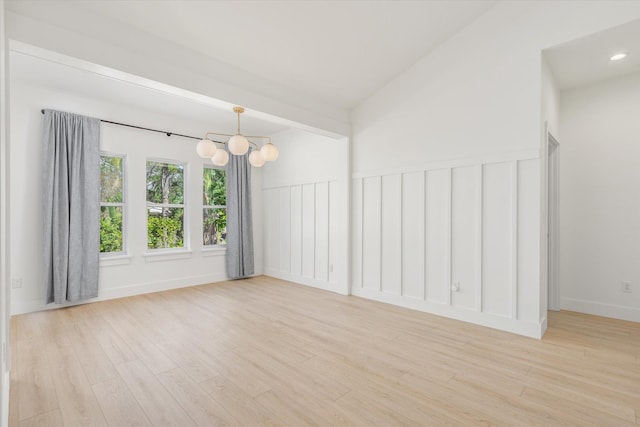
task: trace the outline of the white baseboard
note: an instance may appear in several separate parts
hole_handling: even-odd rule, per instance
[[[640,308],[610,304],[586,300],[562,297],[561,300],[561,309],[612,318],[636,322],[640,322]]]
[[[506,317],[485,313],[474,310],[458,308],[445,304],[381,292],[376,290],[354,287],[352,290],[352,295],[383,302],[449,318],[492,328],[525,336],[540,339],[544,333],[546,326],[546,320],[539,322],[533,322],[513,319]]]
[[[227,274],[219,273],[209,275],[191,276],[178,279],[141,283],[115,288],[101,289],[97,298],[72,303],[60,304],[46,304],[44,299],[40,299],[20,301],[13,300],[11,314],[15,315],[82,304],[107,300],[137,295],[193,286],[216,282],[224,281],[228,279]]]
[[[9,418],[9,407],[10,385],[10,374],[8,371],[3,373],[2,380],[2,403],[1,401],[2,407],[2,411],[0,411],[2,415],[2,420],[0,420],[0,426],[4,427],[8,426]]]
[[[312,287],[330,291],[338,293],[343,293],[336,290],[334,286],[328,281],[318,280],[313,278],[292,274],[288,272],[267,268],[264,273],[264,275],[271,277],[296,283]]]

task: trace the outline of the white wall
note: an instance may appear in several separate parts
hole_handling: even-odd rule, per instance
[[[352,171],[356,180],[353,191],[353,229],[354,289],[362,282],[362,295],[539,337],[546,328],[546,265],[545,261],[546,223],[544,180],[546,160],[540,163],[542,135],[542,49],[640,17],[640,2],[501,2],[377,92],[352,112]],[[400,230],[411,230],[423,218],[404,215],[398,197],[401,188],[410,194],[421,194],[420,171],[428,171],[425,185],[430,186],[429,173],[435,188],[427,188],[426,198],[435,197],[436,206],[451,203],[452,212],[426,212],[426,228],[433,220],[431,235],[428,227],[424,242],[427,250],[438,248],[452,258],[450,265],[426,267],[427,283],[425,293],[429,295],[431,273],[438,284],[437,301],[452,302],[444,309],[431,303],[410,299],[422,292],[420,286],[399,297],[397,282],[404,271],[420,283],[415,258],[398,257],[396,250],[405,246],[404,254],[421,254],[423,241],[407,235],[409,243],[395,237]],[[493,155],[498,162],[518,160],[518,187],[506,174],[507,166],[495,166],[479,171]],[[520,208],[515,216],[517,231],[502,229],[500,225],[515,197]],[[517,241],[517,276],[512,264],[495,262],[503,256],[513,257],[515,244],[507,245],[509,238]],[[452,191],[448,186],[448,180],[437,175],[431,162],[438,162],[451,171]],[[449,295],[449,284],[460,279],[463,292]],[[514,303],[513,291],[507,304],[502,296],[510,287],[520,291]],[[514,306],[522,307],[516,318],[501,320],[500,316],[509,315]],[[365,242],[361,248],[357,222],[361,218]],[[442,235],[441,226],[448,230],[447,217],[452,223],[452,236]],[[358,262],[363,262],[362,277],[358,276]],[[457,169],[458,159],[470,167]],[[382,272],[375,271],[376,262],[382,262]],[[507,188],[519,188],[516,195]]]
[[[11,353],[9,332],[10,310],[10,292],[8,268],[9,263],[8,240],[9,225],[8,218],[9,211],[8,206],[9,192],[8,156],[9,152],[8,145],[8,124],[9,117],[8,106],[7,49],[6,50],[4,0],[0,0],[0,341],[2,348],[2,359],[0,363],[0,426],[4,427],[8,425],[10,374],[10,359]]]
[[[277,162],[265,164],[263,172],[264,252],[265,274],[284,279],[345,294],[349,293],[348,268],[349,258],[348,147],[346,139],[336,140],[298,130],[291,130],[272,135],[272,141],[281,149]]]
[[[557,86],[556,80],[545,56],[543,54],[542,59],[541,100],[541,115],[543,120],[546,121],[548,130],[554,137],[559,138],[560,125],[559,123],[560,93]]]
[[[99,300],[223,280],[227,277],[223,252],[205,252],[202,246],[202,167],[206,161],[198,157],[195,151],[196,141],[107,124],[101,124],[101,150],[109,152],[126,154],[127,172],[128,247],[130,259],[101,261]],[[22,279],[22,288],[13,289],[13,314],[44,309],[46,295],[40,266],[42,225],[40,191],[41,185],[39,172],[42,161],[39,150],[42,125],[41,108],[51,108],[100,118],[198,136],[209,130],[206,124],[111,103],[51,88],[39,87],[13,80],[11,88],[11,199],[12,233],[10,245],[11,255],[11,277]],[[171,159],[188,163],[186,177],[186,219],[189,223],[188,236],[192,253],[166,257],[146,257],[146,178],[145,171],[147,158]],[[254,241],[256,249],[256,274],[262,272],[261,172],[254,170],[252,186],[254,201]]]
[[[628,320],[640,321],[640,265],[637,260],[640,249],[640,200],[638,196],[640,177],[638,162],[640,155],[640,122],[637,117],[640,110],[640,73],[566,91],[561,92],[560,185],[560,262],[561,306],[566,309]],[[621,281],[632,281],[633,293],[622,293]]]

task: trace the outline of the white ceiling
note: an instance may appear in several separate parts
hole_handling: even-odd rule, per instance
[[[223,0],[211,1],[173,0],[159,1],[139,0],[47,1],[7,0],[7,8],[18,13],[28,13],[50,21],[55,25],[78,30],[81,24],[73,22],[80,10],[90,22],[82,22],[83,27],[95,22],[113,21],[123,24],[244,70],[285,87],[292,88],[338,108],[351,109],[489,9],[497,1],[491,0],[431,0],[293,1],[257,0],[251,1]]]
[[[640,72],[640,19],[626,24],[608,29],[582,38],[559,45],[545,50],[544,53],[552,70],[559,89],[564,90],[628,74]],[[619,61],[610,61],[609,58],[614,54],[620,52],[628,52],[627,58]]]
[[[206,124],[205,130],[223,133],[235,133],[237,122],[236,116],[231,109],[221,109],[211,105],[128,82],[17,52],[12,51],[10,58],[10,80],[66,92],[95,100],[102,100],[112,103],[178,117]],[[242,133],[248,135],[270,135],[289,128],[289,126],[255,117],[250,114],[244,114],[241,119]],[[99,117],[105,119],[126,122],[125,118],[113,117]],[[135,125],[145,126],[140,123],[128,123]],[[43,108],[52,107],[43,104]],[[161,129],[169,131],[173,129]]]

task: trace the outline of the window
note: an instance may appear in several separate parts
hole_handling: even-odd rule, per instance
[[[207,167],[203,168],[203,245],[207,246],[212,245],[221,245],[226,244],[226,175],[224,170]]]
[[[165,162],[147,161],[147,168],[146,172],[147,178],[147,223],[148,249],[185,248],[184,203],[184,164]]]
[[[100,253],[111,254],[124,253],[125,249],[124,216],[125,212],[124,195],[124,157],[116,155],[101,155],[100,160],[100,169],[101,173],[100,186]]]

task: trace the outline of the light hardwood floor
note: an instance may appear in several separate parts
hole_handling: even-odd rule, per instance
[[[640,424],[640,324],[566,312],[550,313],[549,330],[541,341],[353,297],[342,296],[266,277],[213,284],[18,316],[12,319],[11,426],[160,425],[330,426],[339,425],[569,425],[620,426]]]

